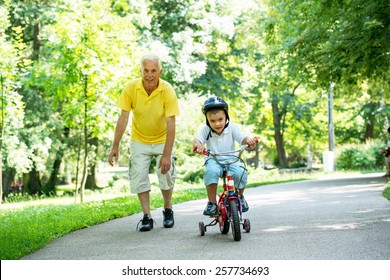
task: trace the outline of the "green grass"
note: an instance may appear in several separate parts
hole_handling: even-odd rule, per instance
[[[389,200],[390,200],[390,180],[389,183],[388,183],[386,188],[385,188],[383,192],[383,196]]]
[[[141,211],[137,196],[124,193],[122,187],[120,187],[116,197],[107,199],[102,199],[115,190],[108,188],[99,192],[100,196],[95,197],[92,201],[81,203],[74,203],[74,198],[60,199],[62,198],[49,198],[47,199],[39,198],[35,201],[3,204],[0,213],[0,259],[5,260],[18,259],[43,247],[54,240],[73,231],[91,226],[114,219],[142,212]],[[316,174],[301,173],[281,176],[277,174],[268,173],[266,177],[265,175],[255,172],[250,175],[249,181],[254,182],[247,185],[247,188],[256,187],[267,184],[271,184],[317,178]],[[194,200],[206,198],[206,193],[202,184],[192,185],[184,183],[179,183],[174,192],[172,200],[173,204]],[[155,209],[163,206],[162,196],[157,189],[151,192],[151,208]],[[390,187],[388,187],[384,193],[385,196],[390,197]],[[90,193],[89,196],[93,197],[94,194]],[[30,204],[35,202],[37,205]]]

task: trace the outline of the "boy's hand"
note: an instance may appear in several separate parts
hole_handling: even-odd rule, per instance
[[[251,136],[246,137],[244,140],[244,144],[248,145],[248,147],[251,147],[257,144],[255,143],[258,143],[258,139],[250,137]]]
[[[196,153],[203,154],[206,149],[205,147],[198,139],[194,139],[193,144],[193,149],[194,153]]]
[[[198,144],[194,144],[193,147],[193,151],[196,153],[203,154],[206,149],[205,146],[199,143]]]

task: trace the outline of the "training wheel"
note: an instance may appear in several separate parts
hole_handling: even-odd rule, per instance
[[[203,236],[205,235],[205,226],[203,222],[199,222],[199,227],[200,235]]]
[[[244,221],[243,228],[245,232],[249,233],[251,228],[250,224],[250,220],[248,219],[244,219]]]

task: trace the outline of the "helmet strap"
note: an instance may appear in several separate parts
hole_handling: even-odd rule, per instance
[[[210,129],[208,136],[207,136],[206,140],[210,140],[208,139],[213,137],[212,136],[211,132],[217,133],[211,128],[211,127],[206,117],[206,123],[207,125]],[[230,122],[228,118],[224,128],[221,133],[227,128]]]

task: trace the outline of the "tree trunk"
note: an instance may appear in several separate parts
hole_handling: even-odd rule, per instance
[[[56,158],[53,164],[53,167],[51,172],[50,177],[43,189],[43,193],[48,194],[56,194],[56,187],[58,184],[58,176],[63,157],[64,153],[64,149],[60,147],[60,149],[57,153]],[[65,127],[63,133],[63,137],[61,137],[61,142],[62,144],[66,144],[69,137],[70,129],[67,127]]]
[[[90,190],[94,190],[98,189],[98,187],[96,181],[96,166],[95,162],[97,161],[93,161],[94,163],[89,166],[89,171],[87,175],[86,181],[85,188]],[[89,138],[88,141],[89,147],[94,146],[97,151],[98,143],[98,138],[94,137],[93,138]]]
[[[57,157],[54,162],[53,165],[53,167],[48,181],[45,185],[42,190],[43,193],[48,195],[51,194],[56,194],[56,187],[58,184],[58,175],[60,167],[62,160],[62,155],[57,155]]]
[[[364,114],[365,121],[366,125],[365,134],[365,141],[367,141],[371,139],[373,139],[374,129],[375,124],[376,120],[377,110],[379,106],[377,105],[379,104],[370,104],[366,107],[369,107],[370,109],[368,113]]]
[[[3,174],[2,169],[2,151],[0,147],[0,204],[2,203],[3,199],[3,182],[2,178]]]
[[[367,141],[374,138],[373,137],[374,131],[374,127],[376,122],[376,118],[378,113],[378,110],[380,110],[380,104],[376,102],[370,102],[368,103],[363,105],[362,109],[361,109],[363,120],[364,118],[365,126],[365,141]]]
[[[10,168],[6,167],[5,168],[4,172],[2,172],[2,179],[1,177],[2,183],[2,196],[1,198],[3,199],[9,195],[11,191],[11,187],[10,189],[11,184],[14,179],[16,172],[14,168]]]
[[[39,37],[40,33],[40,23],[39,19],[36,19],[33,28],[33,45],[32,60],[34,61],[38,61],[39,57],[39,53],[41,44],[40,41]]]
[[[3,164],[2,166],[3,158],[2,150],[3,142],[3,136],[4,118],[5,114],[4,113],[5,102],[4,97],[4,88],[3,75],[0,76],[1,88],[1,114],[0,133],[0,204],[2,203],[3,195],[3,179],[2,181],[3,173]]]
[[[83,171],[83,176],[81,181],[80,196],[81,202],[83,202],[84,198],[85,184],[87,180],[88,166],[88,127],[87,123],[88,109],[88,76],[84,74],[84,150]]]
[[[374,127],[375,118],[373,117],[370,121],[370,123],[367,123],[365,133],[365,140],[367,141],[371,139],[373,139]]]
[[[283,115],[280,112],[278,106],[278,102],[274,101],[272,102],[273,120],[274,128],[275,132],[274,133],[274,138],[277,150],[279,165],[283,167],[287,166],[287,161],[284,146],[284,141],[282,131],[282,126],[281,124]]]
[[[40,194],[42,191],[42,185],[40,180],[39,173],[34,166],[33,168],[29,173],[28,179],[27,186],[28,193],[32,195],[36,194]]]

